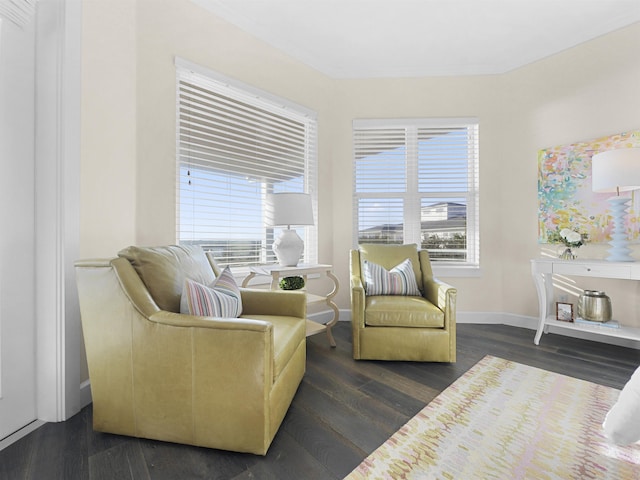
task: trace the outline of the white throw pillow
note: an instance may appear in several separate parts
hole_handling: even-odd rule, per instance
[[[187,278],[185,279],[181,302],[181,313],[199,316],[220,317],[227,318],[240,317],[242,310],[241,293],[228,266],[223,271],[220,276],[215,279],[211,285],[207,286]]]
[[[620,445],[628,445],[640,441],[640,367],[638,367],[621,392],[617,401],[608,413],[603,423],[603,427],[606,437],[614,443]]]
[[[364,274],[366,294],[370,296],[379,295],[396,295],[421,296],[417,283],[411,260],[407,259],[394,267],[389,271],[377,264],[364,260]]]

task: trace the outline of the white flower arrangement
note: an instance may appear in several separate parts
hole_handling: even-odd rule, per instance
[[[548,239],[549,243],[561,243],[570,248],[577,248],[585,244],[588,239],[588,235],[584,233],[580,233],[579,231],[566,228],[562,228],[548,234]]]

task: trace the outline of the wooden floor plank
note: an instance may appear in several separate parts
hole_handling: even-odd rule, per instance
[[[318,461],[292,437],[284,430],[276,436],[268,454],[259,461],[254,463],[247,471],[235,477],[234,480],[245,479],[275,480],[290,479],[331,479],[332,475],[323,464]]]
[[[149,440],[140,440],[140,448],[151,478],[155,480],[176,480],[194,478],[204,478],[214,480],[221,480],[231,478],[239,474],[250,465],[257,461],[257,457],[251,455],[176,444]]]
[[[319,421],[317,417],[308,411],[293,405],[287,414],[287,418],[282,427],[282,431],[287,432],[295,442],[301,446],[320,464],[334,476],[338,477],[345,471],[355,468],[360,462],[365,452],[354,445],[352,441],[335,431],[330,424]]]
[[[149,480],[152,478],[146,463],[140,447],[141,440],[136,439],[127,442],[123,442],[116,446],[109,449],[93,455],[89,458],[89,478],[92,480]],[[65,477],[49,477],[62,480]]]
[[[37,430],[10,445],[0,452],[0,479],[26,479],[30,478],[29,471],[34,459],[34,445],[37,441],[38,435]]]
[[[376,380],[369,378],[367,382],[362,382],[351,383],[348,376],[340,375],[345,371],[341,369],[330,369],[325,365],[314,363],[310,363],[307,368],[305,381],[330,396],[333,401],[345,404],[357,412],[367,413],[367,418],[373,416],[373,422],[378,417],[394,417],[403,418],[422,407],[425,402],[417,400],[409,394],[396,389]],[[428,389],[433,392],[432,399],[438,393],[432,389]],[[428,388],[421,385],[422,389]]]
[[[544,335],[538,347],[533,344],[534,332],[527,329],[498,325],[457,325],[458,360],[455,364],[408,362],[356,361],[352,359],[350,323],[341,322],[332,330],[338,346],[332,349],[323,335],[308,337],[307,372],[267,456],[222,451],[94,432],[92,428],[92,407],[88,406],[67,422],[45,425],[0,452],[0,480],[147,479],[151,480],[214,479],[218,480],[271,479],[341,479],[419,410],[485,356],[491,355],[620,389],[640,363],[640,350],[625,348],[552,334]]]
[[[369,381],[376,380],[397,390],[413,396],[416,399],[424,403],[428,402],[440,391],[436,389],[427,390],[424,383],[412,381],[411,379],[399,374],[395,370],[385,368],[385,364],[391,363],[389,362],[364,361],[354,361],[351,356],[351,349],[349,348],[348,353],[338,351],[332,356],[327,355],[321,358],[319,363],[328,370],[334,372],[340,372],[339,374],[345,376],[352,376],[357,375],[366,377]],[[313,345],[308,348],[313,352]],[[397,362],[390,362],[394,364],[399,365]]]
[[[354,446],[365,451],[370,451],[377,443],[375,439],[383,435],[388,436],[396,430],[389,426],[385,427],[379,423],[374,424],[355,410],[344,404],[331,401],[330,397],[313,387],[308,388],[300,388],[296,394],[297,404],[301,405],[310,412],[314,413],[318,421],[330,424],[337,433],[350,439]]]

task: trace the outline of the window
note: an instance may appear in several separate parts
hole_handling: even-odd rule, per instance
[[[0,16],[10,20],[19,26],[24,27],[31,21],[35,14],[36,4],[36,0],[0,0]]]
[[[392,244],[415,243],[428,250],[433,263],[440,265],[477,267],[479,263],[478,212],[478,125],[477,119],[359,120],[353,121],[354,163],[354,229],[354,243],[388,243]]]
[[[306,109],[177,59],[177,237],[180,244],[198,244],[215,255],[220,264],[238,267],[275,262],[275,256],[271,249],[275,233],[267,214],[267,198],[270,193],[302,192],[311,194],[314,212],[317,212],[316,175],[316,114]],[[297,232],[305,241],[304,262],[317,262],[317,236],[315,226],[298,228]]]

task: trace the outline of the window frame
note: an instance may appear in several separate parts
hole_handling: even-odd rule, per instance
[[[198,243],[198,239],[186,239],[181,230],[181,203],[184,194],[181,170],[188,164],[190,168],[204,174],[208,166],[198,165],[202,160],[188,160],[191,147],[186,147],[181,140],[181,129],[193,127],[184,127],[189,121],[181,122],[181,101],[181,80],[197,83],[199,87],[215,89],[216,95],[249,105],[259,110],[294,119],[305,125],[303,133],[297,135],[299,139],[303,139],[304,149],[303,157],[295,159],[297,169],[304,168],[304,173],[295,186],[290,186],[284,191],[308,193],[311,197],[314,215],[314,225],[295,228],[305,241],[305,248],[302,263],[318,263],[317,204],[317,114],[312,110],[293,102],[239,81],[176,56],[175,62],[176,77],[176,242],[186,244]],[[275,257],[271,250],[273,239],[278,235],[280,227],[268,226],[268,195],[274,191],[275,180],[271,179],[271,185],[265,186],[268,181],[262,180],[255,190],[262,190],[259,195],[260,213],[252,212],[262,218],[259,260],[236,263],[230,266],[237,277],[247,275],[251,266],[275,262]],[[252,167],[267,171],[266,162],[259,167]],[[219,264],[224,267],[229,262],[219,259]],[[216,234],[225,235],[224,228]],[[219,243],[225,240],[221,238],[214,241]],[[217,134],[224,135],[221,128]],[[254,161],[260,159],[255,153]],[[231,226],[225,227],[231,232]],[[198,201],[193,199],[194,206]],[[247,243],[251,241],[259,241],[247,239]],[[279,163],[278,170],[283,166]],[[232,198],[242,198],[240,195]],[[230,255],[228,250],[225,255]]]
[[[430,198],[457,198],[464,197],[466,201],[466,260],[460,262],[432,260],[432,267],[439,275],[452,276],[476,276],[480,274],[479,221],[479,120],[475,117],[441,118],[442,117],[427,118],[385,119],[354,119],[352,125],[353,165],[353,248],[357,248],[360,237],[360,201],[368,199],[399,199],[402,203],[402,243],[415,243],[422,246],[422,200]],[[418,142],[420,129],[432,129],[465,128],[470,147],[467,159],[467,190],[463,192],[457,190],[430,192],[421,192],[419,184],[419,153]],[[394,134],[400,137],[400,132],[404,133],[404,178],[402,182],[402,190],[398,190],[401,181],[390,173],[391,180],[396,182],[390,187],[386,186],[378,191],[371,187],[366,191],[359,191],[358,162],[364,160],[362,153],[366,150],[367,140],[360,145],[357,136],[369,134],[375,139],[376,131],[381,131],[380,138],[389,144],[389,152],[402,140],[391,138]]]

